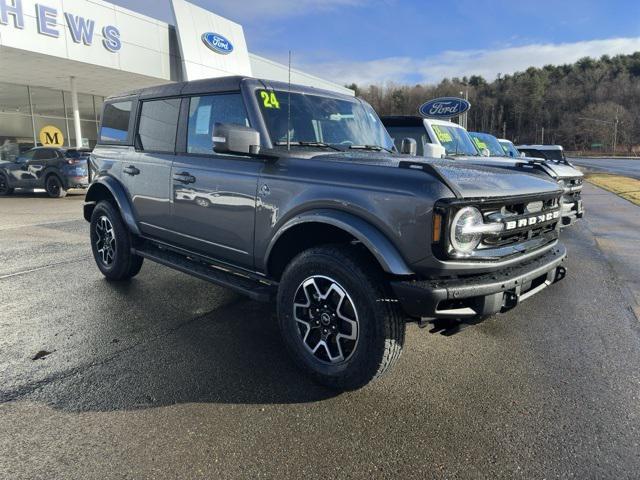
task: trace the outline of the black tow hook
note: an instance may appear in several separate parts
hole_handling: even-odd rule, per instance
[[[559,281],[565,278],[566,274],[566,268],[562,266],[558,266],[556,270],[555,276],[554,283]]]

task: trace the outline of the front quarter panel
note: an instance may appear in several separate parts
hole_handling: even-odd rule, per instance
[[[315,211],[338,212],[360,220],[371,226],[398,251],[403,262],[408,266],[430,255],[431,222],[433,206],[438,199],[452,197],[453,193],[431,175],[407,169],[314,159],[282,158],[278,161],[266,164],[258,185],[258,197],[256,217],[255,241],[256,265],[259,270],[266,271],[268,253],[277,235],[294,219]],[[399,274],[407,274],[400,267]]]

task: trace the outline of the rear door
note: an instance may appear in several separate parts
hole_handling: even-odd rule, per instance
[[[258,177],[263,167],[263,161],[249,156],[218,154],[213,152],[212,136],[214,123],[228,123],[249,126],[249,121],[241,95],[237,93],[231,93],[197,96],[186,98],[182,120],[184,127],[182,145],[173,165],[171,182],[173,205],[172,229],[177,241],[191,249],[242,267],[253,267],[253,238]]]
[[[135,131],[135,150],[124,154],[122,158],[122,179],[128,191],[137,220],[142,232],[151,236],[164,239],[168,237],[167,229],[171,228],[171,188],[170,181],[171,169],[175,156],[176,133],[181,102],[181,98],[165,98],[141,101],[138,110],[138,119]]]

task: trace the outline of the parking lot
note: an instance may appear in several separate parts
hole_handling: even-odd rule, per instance
[[[372,478],[636,478],[640,469],[640,325],[634,311],[635,286],[624,277],[634,273],[616,254],[615,239],[607,238],[606,218],[594,214],[600,202],[625,202],[593,186],[585,190],[586,219],[563,235],[569,250],[568,278],[511,311],[450,335],[409,325],[403,357],[391,374],[361,390],[340,395],[312,384],[296,370],[282,348],[272,309],[210,284],[148,262],[134,281],[118,284],[105,281],[93,263],[88,242],[88,224],[81,218],[82,194],[56,200],[29,193],[0,199],[0,478],[232,478]],[[632,225],[620,220],[616,238],[626,238],[629,259],[638,258],[639,242],[633,243]]]

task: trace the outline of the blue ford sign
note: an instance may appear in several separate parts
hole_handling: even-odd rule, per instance
[[[217,33],[207,32],[202,35],[202,40],[206,46],[215,52],[221,54],[225,55],[230,54],[233,50],[233,46],[231,42],[223,36]]]
[[[419,113],[425,117],[442,117],[447,118],[456,117],[470,109],[471,104],[466,100],[455,97],[441,97],[424,103],[419,108]]]

